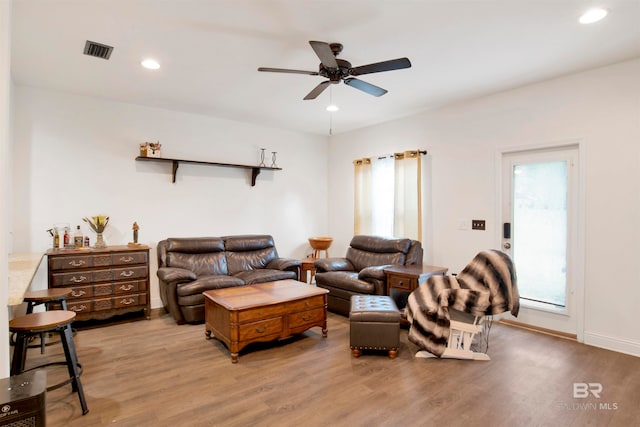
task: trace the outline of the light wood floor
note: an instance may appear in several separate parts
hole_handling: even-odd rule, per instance
[[[217,340],[205,341],[204,325],[176,325],[168,315],[161,313],[148,320],[78,331],[75,339],[84,372],[82,380],[90,412],[82,417],[77,396],[66,387],[47,393],[47,426],[290,426],[529,426],[547,425],[560,426],[636,426],[640,415],[640,358],[595,348],[564,339],[495,323],[490,334],[489,362],[413,358],[417,348],[407,341],[407,330],[401,330],[401,346],[397,360],[389,360],[384,353],[366,353],[358,359],[352,358],[349,347],[349,323],[347,318],[329,313],[328,338],[322,339],[320,328],[314,328],[301,335],[279,343],[254,345],[241,352],[238,364],[232,364],[226,348]],[[573,399],[574,382],[603,384],[601,398]],[[61,345],[48,346],[43,357],[36,348],[29,351],[27,366],[62,357]],[[49,384],[63,377],[64,368],[48,368]]]

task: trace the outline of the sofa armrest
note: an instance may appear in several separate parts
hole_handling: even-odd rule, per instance
[[[277,258],[268,263],[267,267],[265,268],[285,271],[286,270],[296,271],[301,265],[301,261],[296,259],[286,258]]]
[[[314,266],[317,272],[344,271],[354,271],[355,269],[353,265],[350,261],[345,258],[322,258],[324,259],[319,259],[314,262]]]
[[[358,277],[361,280],[373,279],[385,281],[386,276],[383,269],[388,267],[388,265],[383,265],[381,266],[374,266],[366,267],[359,272]]]
[[[159,279],[165,282],[174,282],[194,280],[197,279],[197,275],[192,271],[180,268],[170,267],[163,267],[158,269],[157,274]]]

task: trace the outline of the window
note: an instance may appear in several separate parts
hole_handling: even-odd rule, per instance
[[[414,150],[383,157],[358,159],[354,161],[355,175],[355,234],[367,234],[391,237],[405,237],[421,241],[422,232],[421,225],[421,161],[420,154],[426,154],[426,151]]]

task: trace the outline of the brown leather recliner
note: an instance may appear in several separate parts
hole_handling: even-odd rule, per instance
[[[170,238],[159,242],[157,246],[159,287],[161,299],[165,308],[174,318],[178,324],[204,322],[204,299],[203,292],[208,290],[288,279],[297,279],[301,261],[279,257],[272,236],[267,235],[240,235],[238,236],[191,238]]]
[[[387,266],[395,264],[405,265],[416,264],[422,264],[423,250],[420,242],[406,238],[387,238],[375,236],[357,235],[352,240],[344,258],[334,258],[318,259],[313,263],[316,270],[315,280],[317,285],[330,291],[327,297],[329,311],[349,316],[351,296],[360,294],[369,295],[387,295],[386,275],[383,270]]]

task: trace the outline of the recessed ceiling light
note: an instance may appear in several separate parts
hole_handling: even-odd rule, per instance
[[[160,68],[160,64],[155,60],[151,59],[146,59],[141,62],[141,64],[142,66],[148,69],[150,69],[155,70]]]
[[[604,18],[608,14],[607,10],[600,8],[594,8],[587,11],[579,18],[579,22],[583,24],[588,24],[593,23],[599,21]]]
[[[334,112],[339,110],[339,107],[335,105],[332,104],[328,106],[327,105],[326,110],[330,112]]]

